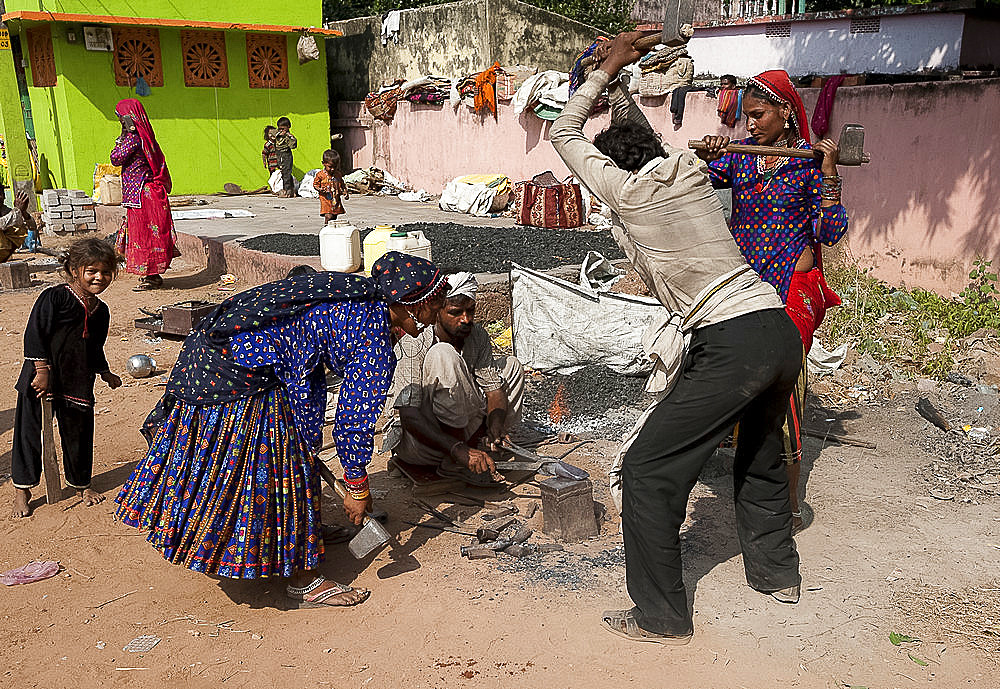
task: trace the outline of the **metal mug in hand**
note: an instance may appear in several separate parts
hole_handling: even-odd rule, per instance
[[[150,356],[143,354],[136,354],[128,358],[126,365],[126,371],[134,378],[142,378],[149,377],[156,369],[156,362]]]

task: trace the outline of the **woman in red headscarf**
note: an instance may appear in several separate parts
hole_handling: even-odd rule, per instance
[[[172,185],[167,165],[143,106],[137,99],[123,99],[118,104],[115,110],[123,129],[110,155],[111,163],[122,167],[122,204],[126,209],[126,217],[118,234],[117,247],[126,260],[126,271],[142,277],[135,290],[155,289],[162,285],[161,274],[169,268],[172,258],[179,255],[168,198]]]
[[[784,70],[771,70],[749,79],[743,97],[743,109],[750,137],[737,143],[808,149],[823,153],[819,160],[782,157],[767,157],[726,152],[728,137],[704,137],[708,149],[697,154],[708,162],[711,179],[716,188],[732,188],[734,205],[729,227],[747,262],[778,291],[803,340],[804,354],[811,347],[814,331],[820,326],[827,308],[841,304],[838,296],[826,285],[821,269],[820,244],[834,245],[847,232],[848,216],[841,202],[841,179],[837,172],[839,149],[835,141],[826,138],[811,146],[804,104]],[[790,480],[794,530],[803,527],[798,498],[799,461],[801,457],[801,427],[806,380],[804,363],[799,382],[792,396],[785,426],[784,453]]]

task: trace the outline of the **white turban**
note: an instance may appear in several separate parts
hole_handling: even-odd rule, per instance
[[[478,288],[478,283],[474,275],[469,272],[459,272],[448,276],[448,290],[446,294],[447,298],[462,296],[475,300]]]

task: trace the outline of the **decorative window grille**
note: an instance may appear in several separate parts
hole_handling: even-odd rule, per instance
[[[247,57],[250,88],[289,88],[289,77],[286,36],[282,34],[257,34],[247,33],[246,37]]]
[[[57,84],[57,75],[54,60],[54,50],[52,41],[50,25],[46,24],[26,29],[26,34],[33,87],[51,87]]]
[[[765,36],[768,38],[777,38],[790,37],[790,30],[791,24],[787,22],[782,23],[770,23],[765,26]]]
[[[880,17],[874,17],[872,18],[852,18],[850,24],[850,33],[880,33]]]
[[[115,83],[119,86],[135,87],[138,76],[143,77],[150,87],[160,87],[164,85],[159,36],[157,29],[138,27],[121,27],[113,29]]]
[[[197,87],[229,87],[229,78],[224,31],[203,31],[183,30],[181,35],[184,81],[186,86]]]

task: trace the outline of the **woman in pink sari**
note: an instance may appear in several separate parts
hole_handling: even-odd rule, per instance
[[[135,291],[154,289],[163,285],[161,274],[169,268],[172,258],[179,255],[168,198],[172,185],[167,165],[143,106],[137,99],[123,99],[116,105],[116,113],[122,125],[122,131],[110,155],[111,163],[122,167],[122,204],[126,209],[126,217],[118,235],[117,248],[125,258],[127,272],[141,276]]]

